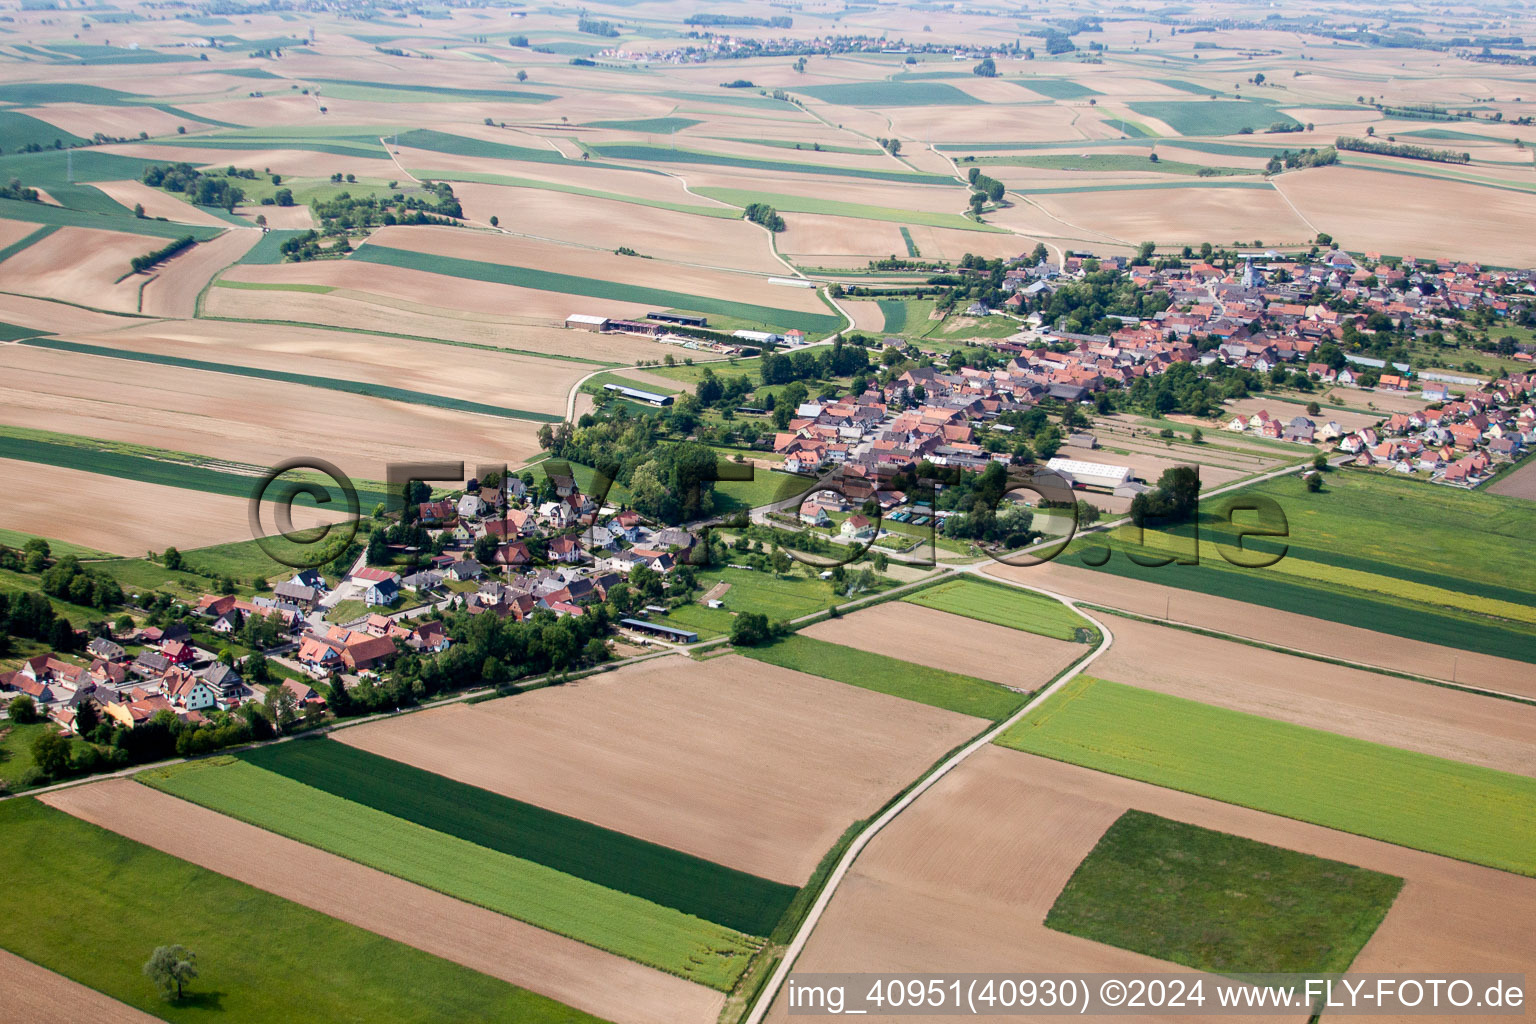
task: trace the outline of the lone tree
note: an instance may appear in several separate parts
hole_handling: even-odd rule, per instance
[[[752,612],[742,612],[737,615],[732,624],[730,639],[733,646],[756,646],[767,642],[771,636],[770,625],[765,614]]]
[[[150,959],[143,965],[143,973],[153,981],[160,990],[163,997],[169,1000],[180,1001],[184,996],[184,986],[198,976],[195,954],[178,944],[156,947]]]

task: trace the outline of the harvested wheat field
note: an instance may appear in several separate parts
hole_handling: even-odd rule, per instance
[[[318,379],[343,379],[398,386],[402,368],[410,368],[410,390],[539,413],[563,413],[569,387],[597,367],[572,361],[466,348],[450,349],[420,341],[271,325],[206,322],[156,323],[80,340],[99,345],[228,365],[299,373]]]
[[[39,229],[41,225],[17,220],[0,220],[0,248],[7,247],[21,240]]]
[[[161,189],[152,187],[140,181],[94,182],[95,187],[126,208],[131,210],[137,205],[142,205],[146,217],[154,218],[162,217],[172,222],[227,228],[229,223],[200,208]]]
[[[138,443],[248,464],[267,465],[301,454],[315,454],[334,462],[344,471],[362,479],[382,479],[389,461],[464,460],[473,464],[501,461],[517,465],[537,452],[536,422],[312,388],[298,384],[24,346],[1,347],[0,422],[98,438]],[[302,409],[306,429],[325,443],[318,448],[296,442],[293,424],[271,413],[275,409]]]
[[[213,276],[243,256],[260,240],[261,233],[254,228],[231,230],[182,252],[155,269],[153,278],[142,289],[142,312],[152,315],[190,319],[196,315],[196,300]]]
[[[951,748],[980,731],[983,721],[736,656],[715,657],[704,664],[676,655],[507,699],[435,709],[335,733],[341,742],[776,881],[800,885],[848,825],[869,814]]]
[[[0,321],[22,325],[41,331],[56,333],[86,331],[105,331],[140,323],[138,319],[63,305],[55,302],[0,292]]]
[[[1488,488],[1491,493],[1536,501],[1536,462],[1527,462],[1525,465],[1506,476]]]
[[[1088,650],[1084,646],[901,601],[891,601],[838,618],[827,619],[803,630],[805,636],[985,679],[1021,690],[1033,690],[1042,686]]]
[[[1032,195],[1031,200],[1063,220],[1092,230],[1110,232],[1127,240],[1154,239],[1162,245],[1260,239],[1269,245],[1296,244],[1314,237],[1317,231],[1295,213],[1282,196],[1271,189],[1195,186],[1146,190],[1102,191]]]
[[[166,239],[89,228],[63,227],[5,260],[5,290],[89,306],[132,312],[137,311],[140,286],[155,270],[140,274],[131,273],[130,259],[165,246]]]
[[[418,308],[431,307],[481,314],[502,315],[513,309],[528,323],[557,324],[574,311],[628,319],[642,317],[654,304],[617,301],[451,277],[447,275],[361,261],[328,260],[274,265],[242,265],[230,269],[221,280],[287,285],[306,284],[343,289],[366,297],[369,301],[402,300]],[[254,293],[255,299],[246,299],[244,308],[271,309],[274,304],[271,296]],[[221,293],[230,289],[216,289],[222,307],[239,300],[225,299]],[[281,303],[283,310],[290,308],[285,294]],[[262,317],[260,312],[246,312],[247,316]],[[322,303],[331,296],[316,295]],[[524,265],[537,266],[536,259]]]
[[[272,292],[215,286],[205,298],[205,311],[218,316],[271,320],[275,312],[294,322],[455,341],[619,364],[657,358],[665,351],[655,341],[622,334],[600,334],[551,326],[547,317],[536,320],[516,315],[444,309],[393,295],[375,294],[341,288],[329,293],[282,292],[280,310],[273,310]]]
[[[161,1020],[0,948],[0,1005],[4,1006],[5,1020],[10,1024],[156,1024]]]
[[[468,218],[485,223],[496,215],[503,230],[515,235],[546,239],[608,252],[625,246],[653,259],[719,265],[777,275],[785,269],[771,252],[768,236],[761,228],[742,219],[711,218],[624,202],[543,190],[461,182],[454,187]],[[714,205],[696,200],[697,205]]]
[[[360,927],[621,1024],[670,1024],[675,1021],[713,1022],[724,1000],[720,993],[269,832],[123,778],[67,789],[40,798],[55,808],[139,842]]]
[[[384,227],[370,237],[371,244],[457,258],[532,268],[602,281],[637,285],[803,312],[824,313],[826,309],[813,291],[782,287],[768,283],[766,275],[743,274],[697,266],[687,267],[632,258],[555,243],[484,232],[432,227]],[[610,300],[588,298],[580,301],[602,303]],[[781,264],[772,276],[783,276]],[[766,238],[759,241],[766,250]],[[464,282],[468,287],[480,282]],[[567,305],[576,300],[568,296]],[[711,229],[707,224],[701,234]]]
[[[1093,674],[1110,680],[1370,741],[1509,772],[1536,776],[1536,707],[1293,656],[1131,619],[1112,617],[1107,621],[1116,642],[1094,665]]]
[[[0,458],[0,475],[9,483],[9,494],[0,507],[0,527],[36,534],[45,523],[47,536],[122,555],[133,556],[172,545],[183,549],[249,539],[248,503],[243,499],[127,480],[35,463]],[[302,529],[304,524],[296,509],[295,526]]]
[[[1536,697],[1536,666],[1506,659],[1383,634],[1301,614],[1257,606],[1240,601],[1051,562],[1026,568],[994,564],[984,572],[1005,579],[1016,580],[1076,599],[1161,619],[1166,615],[1174,622],[1225,632],[1279,646],[1302,647],[1319,655],[1392,670],[1471,685]]]
[[[1536,879],[1526,878],[996,747],[985,747],[940,781],[874,839],[849,873],[795,966],[802,971],[1016,971],[1023,962],[1033,971],[1185,971],[1152,958],[1044,928],[1042,920],[1069,877],[1111,823],[1130,808],[1401,877],[1407,882],[1383,923],[1350,967],[1355,972],[1415,971],[1428,962],[1476,963],[1479,970],[1531,972],[1536,964]],[[777,1021],[788,1015],[780,999],[769,1016]],[[949,1020],[916,1016],[901,1021]]]
[[[1278,177],[1277,186],[1313,224],[1335,236],[1344,247],[1416,256],[1474,259],[1496,264],[1522,267],[1536,264],[1536,239],[1528,232],[1507,230],[1511,224],[1528,223],[1536,216],[1536,194],[1490,188],[1451,180],[1409,176],[1349,167],[1324,167]]]

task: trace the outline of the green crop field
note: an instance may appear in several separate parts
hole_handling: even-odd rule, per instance
[[[41,537],[49,543],[51,556],[73,555],[81,559],[104,558],[113,558],[113,554],[85,546],[48,537]],[[21,548],[29,541],[42,535],[0,528],[0,545]]]
[[[82,138],[30,115],[14,110],[0,108],[0,136],[6,139],[6,148],[13,151],[34,143],[41,146],[53,146],[56,140],[66,147],[86,142]]]
[[[582,162],[571,160],[555,149],[527,147],[478,139],[427,129],[417,129],[392,137],[391,142],[396,141],[403,147],[455,155],[536,163],[561,164],[575,167]]]
[[[979,579],[954,579],[916,592],[902,598],[907,602],[958,615],[1058,639],[1096,644],[1100,638],[1099,631],[1080,616],[1054,599],[1028,591]]]
[[[761,647],[738,649],[738,653],[763,662],[936,707],[994,721],[1002,721],[1025,704],[1027,696],[986,680],[796,634]]]
[[[414,823],[322,791],[232,757],[218,757],[139,774],[138,781],[273,832],[534,925],[724,991],[730,990],[757,945],[747,936],[724,927]]]
[[[880,157],[883,151],[879,148],[836,145],[821,143],[810,144],[782,139],[757,138],[721,137],[723,141],[729,141],[773,148],[795,150],[805,152],[827,152]]]
[[[1069,79],[1028,78],[1016,80],[1014,83],[1030,91],[1054,100],[1075,100],[1100,95],[1099,91],[1088,87]]]
[[[370,243],[360,247],[350,259],[461,278],[547,291],[627,302],[647,303],[662,308],[673,308],[738,317],[743,320],[787,329],[797,327],[809,333],[824,333],[839,330],[843,325],[843,318],[827,314],[805,313],[693,295],[530,268],[443,256]]]
[[[921,256],[921,252],[912,237],[908,227],[902,225],[899,230],[907,251],[907,256],[911,258],[916,258]]]
[[[1010,729],[998,742],[1004,746],[1412,848],[1528,875],[1536,875],[1536,778],[1514,775],[1083,676],[1064,686],[1038,714]]]
[[[1172,79],[1157,79],[1157,83],[1182,91],[1203,96],[1219,96],[1220,92],[1211,88],[1182,80]]]
[[[934,105],[962,106],[969,105],[981,105],[982,101],[946,83],[924,80],[920,81],[885,81],[833,84],[795,88],[793,91],[831,104],[854,107],[910,107]]]
[[[223,229],[207,225],[192,225],[146,218],[134,218],[130,211],[124,210],[121,216],[41,203],[0,198],[0,219],[25,221],[51,227],[78,227],[120,232],[157,238],[178,238],[189,234],[200,241],[206,241],[222,233]],[[30,180],[25,183],[32,186],[38,182]]]
[[[1117,819],[1076,869],[1044,921],[1049,928],[1202,970],[1225,974],[1345,972],[1387,914],[1403,883],[1400,878],[1133,810]]]
[[[1110,541],[1111,554],[1101,567],[1088,564],[1089,552],[1105,550],[1103,537],[1076,539],[1060,560],[1068,564],[1332,620],[1379,632],[1536,663],[1536,552],[1520,541],[1536,528],[1536,507],[1522,499],[1442,488],[1381,475],[1346,471],[1329,474],[1324,491],[1312,495],[1293,477],[1280,478],[1224,495],[1202,509],[1200,565],[1140,566],[1131,561],[1121,540]],[[1270,557],[1284,555],[1270,567],[1255,569],[1233,567],[1218,553],[1219,542],[1231,554],[1234,527],[1226,522],[1227,512],[1255,495],[1275,502],[1285,515],[1285,538],[1244,537],[1242,548]],[[1148,532],[1138,555],[1193,551],[1188,538]],[[1401,543],[1403,522],[1413,522],[1413,543]],[[1259,525],[1254,517],[1238,515],[1239,524]]]
[[[585,127],[653,134],[671,134],[704,122],[695,119],[679,117],[655,117],[643,119],[599,121],[586,123]]]
[[[1267,181],[1237,181],[1209,178],[1187,181],[1159,182],[1139,182],[1135,183],[1011,189],[1020,195],[1043,195],[1175,189],[1245,189],[1268,190],[1274,187]]]
[[[0,322],[0,342],[8,342],[48,335],[52,333],[9,323]]]
[[[83,355],[122,359],[305,386],[457,411],[541,422],[558,422],[563,418],[559,415],[532,412],[368,382],[351,381],[334,378],[191,359],[146,352],[46,339],[31,339],[24,344]]]
[[[243,753],[240,759],[332,794],[479,845],[751,935],[769,935],[796,891],[793,887],[751,875],[381,757],[326,739],[278,744]]]
[[[897,299],[876,300],[884,321],[883,329],[886,333],[899,334],[906,329],[908,318],[907,304],[905,300]]]
[[[7,890],[8,913],[0,916],[0,947],[134,1007],[173,1022],[224,1020],[263,1024],[293,1020],[296,1005],[305,1019],[390,1021],[399,1024],[438,1024],[443,1021],[517,1021],[526,1024],[598,1024],[597,1019],[551,1000],[327,916],[125,838],[26,798],[0,803],[0,822],[8,855],[23,863],[48,864],[48,871],[14,873]],[[140,968],[157,945],[181,943],[197,954],[199,975],[180,1004],[165,1002]],[[70,913],[59,913],[58,893],[69,892]]]
[[[1212,171],[1221,176],[1242,175],[1258,175],[1260,171],[1255,169],[1213,166],[1163,159],[1154,162],[1146,155],[1111,153],[1071,155],[1053,153],[986,157],[979,157],[976,163],[1003,166],[1015,166],[1072,171],[1097,172],[1134,171],[1195,176],[1204,171]]]
[[[693,189],[698,194],[743,208],[750,203],[766,202],[781,213],[810,213],[961,230],[1000,233],[1003,229],[977,222],[956,213],[928,212],[844,202],[820,197],[765,193],[744,189],[721,188],[706,186]]]
[[[214,287],[245,290],[293,292],[316,294],[326,294],[336,290],[333,286],[299,283],[232,281],[219,280],[212,283]]]
[[[645,161],[726,166],[793,174],[805,174],[891,181],[906,184],[959,185],[952,176],[930,173],[771,160],[637,143],[604,143],[591,146],[593,152],[613,160]]]
[[[1162,121],[1180,135],[1233,135],[1245,127],[1259,132],[1275,123],[1294,125],[1300,123],[1270,104],[1253,100],[1224,100],[1212,99],[1203,101],[1187,100],[1142,100],[1130,102],[1128,106],[1138,114]]]
[[[386,156],[378,134],[360,135],[338,135],[330,137],[248,135],[231,133],[190,137],[159,138],[154,141],[156,146],[233,150],[270,151],[275,149],[319,152],[342,157],[355,157],[369,159],[380,159]],[[241,187],[248,197],[259,199],[262,193],[258,190],[253,197],[252,183],[241,182]],[[351,191],[354,195],[358,194],[354,184]],[[168,159],[174,159],[175,154],[167,154]]]

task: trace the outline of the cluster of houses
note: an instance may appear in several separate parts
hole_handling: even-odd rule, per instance
[[[187,626],[178,623],[165,627],[147,627],[117,639],[95,638],[87,645],[84,659],[68,659],[52,653],[29,658],[18,670],[0,676],[0,689],[8,698],[20,693],[31,697],[41,713],[68,731],[75,731],[82,704],[93,704],[99,718],[131,728],[165,711],[193,725],[206,721],[205,711],[234,709],[255,695],[238,670],[215,659],[212,654],[195,646]],[[300,705],[324,702],[309,684],[287,679],[280,684],[287,687]]]
[[[884,388],[873,383],[864,394],[801,405],[773,442],[788,472],[808,473],[830,465],[856,476],[903,469],[919,461],[978,470],[996,458],[977,443],[974,425],[1004,412],[1031,407],[1044,398],[1083,403],[1098,392],[1162,373],[1177,363],[1234,365],[1261,373],[1285,365],[1327,385],[1359,386],[1361,376],[1371,372],[1377,392],[1419,395],[1427,401],[1449,403],[1432,432],[1422,439],[1424,447],[1456,453],[1441,466],[1445,451],[1427,462],[1437,479],[1477,447],[1489,463],[1516,456],[1531,440],[1520,427],[1519,404],[1527,390],[1516,377],[1451,404],[1448,383],[1480,389],[1482,381],[1431,372],[1414,375],[1409,369],[1358,356],[1339,369],[1314,359],[1318,346],[1343,340],[1347,325],[1363,331],[1372,312],[1425,331],[1442,326],[1441,316],[1479,306],[1507,316],[1515,307],[1509,292],[1533,289],[1530,271],[1485,271],[1475,264],[1441,262],[1435,269],[1387,267],[1373,253],[1363,262],[1337,250],[1315,264],[1290,263],[1271,253],[1231,272],[1205,262],[1164,270],[1127,266],[1123,257],[1101,261],[1125,269],[1136,286],[1169,292],[1170,308],[1146,319],[1126,317],[1112,334],[1082,335],[1045,329],[1037,314],[1022,315],[1030,302],[1085,274],[1087,257],[1069,256],[1060,268],[1045,262],[1012,267],[1004,274],[1005,310],[1020,314],[1022,330],[1004,339],[984,342],[1014,357],[1000,368],[912,369]],[[1307,416],[1273,417],[1263,411],[1227,421],[1227,429],[1300,444],[1340,444],[1354,435],[1334,421],[1317,422]],[[1339,313],[1326,303],[1340,297],[1360,301],[1363,312]],[[1475,483],[1475,466],[1458,467],[1445,482]],[[991,309],[974,308],[966,313],[989,316]],[[1196,338],[1217,339],[1202,349]]]
[[[1512,376],[1486,389],[1433,408],[1395,414],[1376,426],[1349,433],[1339,440],[1338,449],[1354,457],[1350,464],[1387,469],[1406,474],[1425,473],[1435,482],[1470,488],[1482,483],[1503,465],[1523,457],[1536,443],[1536,373]]]
[[[404,575],[389,568],[358,566],[343,581],[368,606],[410,605],[404,612],[385,614],[376,611],[348,626],[317,623],[299,638],[296,662],[315,677],[366,673],[384,667],[403,646],[422,653],[437,653],[451,644],[440,620],[412,617],[430,607],[522,620],[542,609],[559,616],[582,616],[588,603],[603,600],[639,566],[664,576],[687,558],[697,538],[686,530],[653,527],[634,511],[605,508],[580,491],[573,478],[552,474],[555,499],[536,504],[528,500],[526,485],[512,476],[500,488],[473,487],[456,501],[426,502],[417,507],[418,520],[431,532],[446,535],[448,546],[415,571]],[[484,564],[471,553],[486,536],[494,540],[493,555]],[[293,583],[324,588],[314,573],[297,576]],[[530,545],[536,545],[544,556],[536,559]]]

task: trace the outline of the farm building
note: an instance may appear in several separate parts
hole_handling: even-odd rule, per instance
[[[610,383],[604,385],[604,390],[616,393],[623,398],[659,407],[671,406],[674,400],[672,396],[659,394]]]
[[[684,314],[650,312],[646,314],[646,319],[698,328],[703,328],[707,326],[707,318],[703,316]]]
[[[1134,479],[1134,472],[1128,467],[1059,458],[1052,458],[1047,463],[1048,468],[1064,477],[1075,487],[1090,487],[1112,489],[1120,487]]]
[[[695,642],[699,637],[696,633],[638,619],[626,618],[620,620],[620,626],[630,630],[655,636],[667,640],[686,644]]]
[[[565,328],[585,330],[592,332],[600,332],[606,329],[609,323],[609,318],[585,314],[569,314],[564,321]]]

